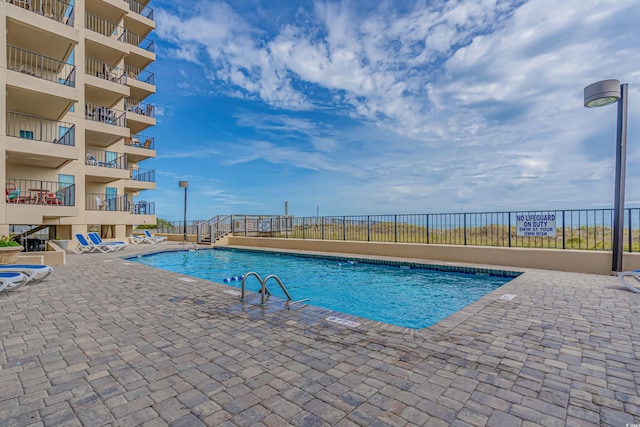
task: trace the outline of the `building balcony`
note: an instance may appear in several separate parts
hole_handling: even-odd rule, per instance
[[[86,57],[97,58],[107,63],[112,64],[118,63],[122,58],[130,53],[130,48],[127,42],[127,30],[123,27],[102,17],[86,11],[85,16],[85,24],[88,31],[85,33],[86,39]]]
[[[100,193],[85,193],[85,210],[92,211],[128,212],[129,213],[131,209],[131,203],[128,199],[127,195],[114,196]]]
[[[124,24],[128,31],[132,31],[134,33],[142,35],[147,35],[155,28],[154,15],[152,8],[135,0],[124,0],[129,6],[130,12],[125,17]]]
[[[126,64],[126,72],[128,79],[127,81],[130,89],[130,98],[141,100],[156,92],[156,87],[154,81],[154,75],[152,72],[135,67]]]
[[[155,145],[155,141],[153,137],[148,137],[141,135],[132,135],[134,136],[125,138],[124,143],[124,151],[127,155],[128,160],[134,163],[137,163],[146,159],[156,157]]]
[[[111,145],[124,138],[129,136],[129,129],[125,127],[126,122],[125,113],[119,110],[104,106],[90,103],[85,103],[85,110],[85,141],[88,145],[104,147]]]
[[[76,205],[76,189],[74,184],[68,185],[52,181],[17,178],[8,178],[5,183],[5,221],[10,224],[38,224],[57,223],[59,218],[74,217],[79,216],[79,209]]]
[[[85,171],[85,177],[88,181],[106,183],[124,179],[129,179],[130,175],[127,162],[127,155],[122,153],[118,153],[110,151],[106,151],[93,148],[87,148],[85,158],[85,164],[88,166]]]
[[[143,69],[156,60],[154,41],[131,31],[127,31],[126,40],[130,47],[130,54],[127,58],[127,63],[132,66],[141,69]]]
[[[87,58],[85,62],[85,98],[97,104],[106,105],[113,105],[121,99],[130,96],[130,90],[127,84],[127,76],[125,70],[95,59]]]
[[[78,98],[78,91],[75,87],[76,66],[11,45],[7,45],[7,52],[7,106],[8,110],[18,111],[50,119],[57,119],[65,113]]]
[[[74,14],[75,12],[73,4],[60,0],[6,0],[7,3],[12,4],[22,9],[42,16],[49,19],[70,27],[74,27]]]
[[[155,177],[155,171],[147,169],[137,168],[130,167],[130,176],[129,180],[125,181],[125,189],[134,191],[147,190],[152,190],[156,188]]]
[[[7,159],[9,163],[32,166],[37,163],[38,167],[51,168],[59,168],[71,161],[78,159],[78,150],[75,146],[75,124],[50,120],[44,118],[11,111],[6,113],[6,143]]]
[[[156,122],[155,115],[155,107],[151,104],[146,104],[126,97],[124,105],[127,113],[126,118],[126,124],[134,134],[136,134],[151,126],[155,126]]]
[[[131,203],[131,213],[135,215],[155,215],[155,203],[153,202],[141,201]]]
[[[5,185],[5,200],[7,204],[24,204],[45,206],[64,207],[75,206],[75,184],[67,185],[57,182],[39,180],[8,178]]]

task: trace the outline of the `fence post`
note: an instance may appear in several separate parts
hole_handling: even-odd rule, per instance
[[[246,238],[247,234],[247,217],[245,214],[244,219],[244,235]]]
[[[430,243],[429,234],[429,214],[426,214],[426,243],[428,244]]]
[[[566,249],[566,237],[565,239],[566,234],[565,229],[566,229],[565,222],[565,212],[563,209],[562,214],[562,248],[565,249]]]
[[[370,241],[370,230],[371,232],[370,225],[370,216],[367,216],[367,241]]]
[[[303,217],[302,232],[302,238],[305,239],[306,225],[306,217]]]
[[[343,216],[343,240],[346,241],[346,217]]]
[[[398,242],[397,225],[397,215],[394,215],[394,240],[396,244]]]
[[[464,242],[465,247],[467,244],[467,225],[466,218],[467,214],[465,213],[463,213],[463,224]]]
[[[321,217],[321,240],[324,240],[324,217]]]
[[[511,223],[511,212],[508,212],[508,247],[512,247],[512,240]]]
[[[630,208],[628,208],[627,210],[626,208],[628,215],[628,252],[633,252],[632,243],[632,213]]]

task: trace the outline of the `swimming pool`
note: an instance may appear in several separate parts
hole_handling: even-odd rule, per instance
[[[295,301],[310,297],[308,304],[360,317],[414,329],[424,328],[434,324],[511,280],[520,273],[515,272],[495,271],[496,275],[490,274],[493,270],[485,270],[476,274],[472,268],[465,272],[446,272],[420,268],[416,265],[398,263],[391,265],[370,264],[365,260],[352,261],[342,258],[329,259],[278,253],[223,249],[210,250],[164,252],[129,259],[143,264],[221,283],[240,288],[242,281],[233,279],[254,270],[262,277],[271,274],[278,275]],[[260,285],[256,278],[249,277],[245,287],[252,291],[259,291]],[[269,281],[267,285],[274,296],[285,298],[275,282]]]

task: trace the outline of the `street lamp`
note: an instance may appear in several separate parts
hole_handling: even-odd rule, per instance
[[[612,269],[613,272],[621,272],[623,259],[624,209],[626,154],[627,112],[628,84],[620,84],[619,80],[611,79],[594,83],[584,88],[584,106],[590,108],[603,106],[618,102],[617,125],[616,155],[615,190]]]
[[[184,188],[184,212],[183,233],[183,244],[186,243],[187,237],[187,195],[188,181],[179,181],[179,187]]]

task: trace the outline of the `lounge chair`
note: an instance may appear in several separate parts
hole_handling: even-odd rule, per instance
[[[131,243],[135,244],[148,243],[149,243],[146,238],[146,237],[134,235],[130,235],[130,239]]]
[[[168,239],[167,238],[166,236],[155,236],[151,234],[149,230],[145,229],[144,232],[146,238],[150,240],[150,242],[151,243],[156,243],[161,242]],[[151,240],[155,240],[155,242],[152,242]]]
[[[10,264],[6,265],[0,265],[0,273],[13,272],[22,273],[29,277],[29,281],[39,281],[45,279],[53,273],[53,268],[47,265],[33,264]]]
[[[0,272],[0,291],[7,289],[12,289],[22,285],[29,282],[29,278],[25,274],[18,272]]]
[[[640,289],[635,286],[640,286],[640,270],[636,270],[634,271],[630,271],[619,273],[618,280],[626,287],[630,290],[636,293],[640,293]],[[633,280],[633,283],[627,280],[627,278]]]
[[[127,243],[123,241],[111,241],[107,242],[103,241],[99,234],[96,232],[89,232],[88,235],[89,238],[94,245],[105,245],[115,248],[112,250],[116,251],[122,249],[127,246]]]
[[[86,253],[98,251],[104,253],[113,251],[116,249],[112,246],[106,245],[97,245],[89,242],[85,236],[81,234],[77,233],[75,236],[79,243],[77,247],[74,249],[74,253],[80,254],[81,253]]]

